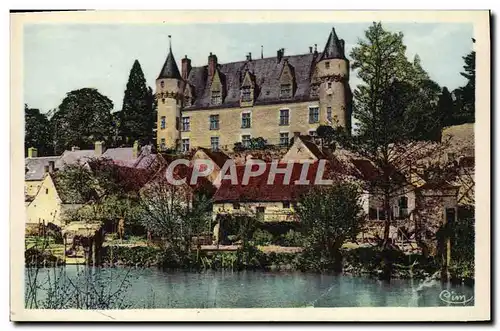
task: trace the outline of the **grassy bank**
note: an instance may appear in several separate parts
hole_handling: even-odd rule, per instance
[[[323,265],[311,262],[300,252],[266,252],[266,248],[249,245],[246,248],[228,252],[220,251],[211,252],[201,251],[194,251],[183,255],[156,247],[148,247],[140,246],[132,247],[108,246],[104,248],[103,259],[104,266],[123,266],[177,268],[191,270],[230,270],[234,271],[249,270],[282,271],[297,271],[328,272],[328,265],[325,260]],[[343,273],[358,276],[378,277],[383,269],[383,259],[382,252],[376,247],[354,247],[343,247]],[[392,278],[407,278],[424,279],[436,273],[440,267],[438,261],[433,258],[426,258],[419,254],[406,254],[400,251],[390,251],[391,259],[393,263]],[[458,263],[450,269],[452,280],[456,282],[472,283],[474,278],[473,268]]]

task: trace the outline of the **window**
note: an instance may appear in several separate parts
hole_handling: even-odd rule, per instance
[[[190,148],[189,141],[189,139],[182,139],[181,151],[184,153],[185,153],[189,152]]]
[[[166,142],[165,138],[161,138],[160,149],[163,150],[164,150],[166,146]]]
[[[283,109],[281,110],[280,111],[280,125],[286,126],[289,125],[289,110],[287,109]]]
[[[241,101],[244,102],[248,102],[252,101],[251,94],[251,88],[249,87],[243,87],[241,93]]]
[[[47,187],[45,190],[46,195],[47,193],[48,195],[49,190]]]
[[[332,83],[330,82],[327,83],[327,87],[329,90],[332,86]]]
[[[369,208],[369,219],[372,220],[376,220],[377,218],[377,209],[375,208]]]
[[[161,89],[162,88],[164,88],[165,84],[163,80],[160,82]]]
[[[332,107],[327,107],[327,119],[328,121],[332,121]]]
[[[280,97],[283,98],[288,98],[292,97],[292,85],[290,84],[281,84]]]
[[[251,114],[249,113],[243,113],[242,116],[242,123],[241,127],[244,128],[250,128],[251,126]]]
[[[233,203],[233,209],[240,209],[240,204],[238,202],[234,202],[236,203]]]
[[[211,148],[213,151],[217,151],[219,148],[219,137],[211,137]]]
[[[210,115],[209,119],[210,121],[210,130],[218,130],[219,128],[219,115]]]
[[[265,208],[266,207],[256,207],[256,216],[257,220],[262,221],[264,220]]]
[[[312,137],[316,137],[317,135],[316,130],[309,130],[308,133],[308,135]]]
[[[163,116],[161,118],[161,129],[165,129],[166,127],[166,118],[167,117]]]
[[[250,135],[242,135],[242,143],[244,147],[248,148],[250,147],[251,137]]]
[[[378,214],[379,212],[378,219],[379,220],[385,220],[386,218],[386,214],[384,209],[378,209]]]
[[[328,60],[326,63],[325,61],[325,68],[328,69],[330,68],[330,64]]]
[[[408,216],[408,198],[405,196],[401,197],[400,197],[398,201],[399,213],[399,218],[404,218]]]
[[[190,117],[182,117],[182,131],[190,131]]]
[[[222,101],[221,91],[212,91],[211,96],[211,104],[214,105],[219,105],[223,102]]]
[[[309,123],[318,123],[319,121],[319,107],[310,107],[309,110]]]
[[[280,133],[280,146],[287,147],[289,144],[289,133],[287,132],[285,133]]]
[[[289,209],[290,207],[290,202],[288,201],[284,201],[283,204],[283,208],[285,209]]]

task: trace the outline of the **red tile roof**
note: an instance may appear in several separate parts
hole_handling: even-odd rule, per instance
[[[247,185],[243,185],[242,181],[244,176],[245,166],[236,166],[238,183],[234,186],[229,179],[223,180],[220,187],[214,195],[214,202],[249,201],[297,201],[299,197],[313,187],[318,171],[319,161],[309,165],[306,179],[311,182],[307,185],[295,184],[295,181],[299,180],[304,164],[300,163],[294,163],[291,174],[289,184],[284,183],[285,174],[276,174],[273,185],[267,183],[271,166],[270,162],[266,164],[266,169],[262,175],[255,177],[250,177]],[[322,179],[335,179],[335,173],[331,170],[331,165],[326,162]],[[286,163],[280,163],[277,168],[286,168]],[[253,165],[252,170],[258,169],[258,165]],[[229,170],[226,175],[230,174]]]

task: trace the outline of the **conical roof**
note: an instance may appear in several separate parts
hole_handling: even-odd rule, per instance
[[[321,57],[320,60],[331,59],[344,59],[345,57],[344,53],[343,40],[339,40],[334,28],[332,28],[332,30],[330,34]]]
[[[168,54],[165,62],[157,79],[168,78],[181,79],[181,75],[180,73],[174,57],[172,51],[171,45],[169,45],[169,52]],[[170,40],[170,35],[169,38]]]

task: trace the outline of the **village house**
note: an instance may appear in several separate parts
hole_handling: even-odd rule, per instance
[[[263,137],[269,144],[287,146],[294,132],[314,135],[317,127],[323,124],[342,127],[350,133],[352,96],[349,84],[349,62],[345,56],[345,44],[332,28],[322,52],[318,52],[316,47],[310,47],[308,53],[296,55],[286,55],[283,48],[278,50],[275,57],[267,57],[253,58],[249,53],[244,61],[229,63],[219,63],[216,55],[211,53],[205,66],[192,67],[190,59],[186,56],[182,59],[182,67],[179,71],[170,46],[166,60],[156,80],[156,97],[158,101],[157,136],[157,145],[162,149],[177,149],[183,152],[189,152],[192,148],[203,147],[215,150],[221,149],[232,150],[235,143],[241,143],[243,147],[249,147],[252,138]]]
[[[56,163],[60,158],[60,156],[55,156],[37,157],[37,149],[33,147],[28,149],[28,156],[25,160],[25,185],[24,189],[25,195],[25,203],[27,204],[32,201],[35,196],[41,187],[41,186],[49,167],[54,169]]]
[[[55,175],[55,169],[47,167],[44,174],[39,188],[32,200],[27,203],[26,208],[26,224],[27,228],[35,228],[39,226],[39,224],[46,225],[52,224],[56,226],[60,227],[65,224],[63,221],[68,212],[73,211],[81,207],[86,201],[82,200],[78,195],[72,194],[65,194],[64,189],[62,191]]]

